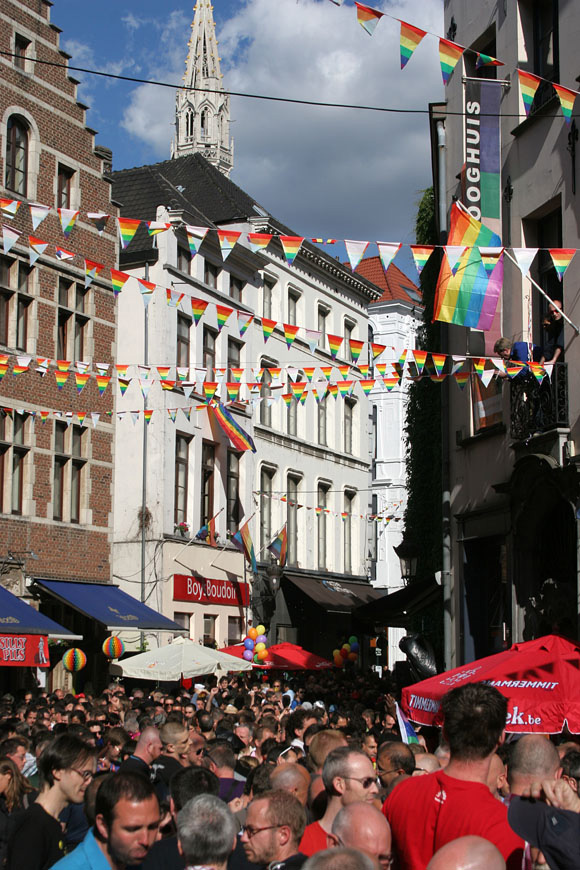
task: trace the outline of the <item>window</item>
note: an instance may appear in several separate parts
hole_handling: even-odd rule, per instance
[[[173,617],[173,621],[179,625],[189,633],[190,629],[190,624],[191,614],[184,612],[174,612]],[[179,636],[178,634],[173,636]]]
[[[215,446],[213,443],[204,441],[202,447],[202,466],[201,471],[202,475],[201,488],[201,505],[200,528],[207,524],[214,515],[214,483],[215,461]]]
[[[272,319],[273,293],[276,281],[270,278],[264,277],[263,284],[263,295],[262,316],[268,319]]]
[[[344,516],[342,520],[344,548],[343,556],[344,562],[344,573],[352,573],[352,516],[355,494],[351,492],[344,492]]]
[[[22,262],[18,262],[18,287],[16,333],[16,349],[23,351],[27,351],[29,313],[31,301],[28,295],[28,284],[30,268]]]
[[[11,260],[5,257],[0,257],[0,344],[8,347],[9,339],[10,302],[13,294],[10,289],[11,284],[10,279],[10,273],[12,264]]]
[[[210,262],[206,259],[204,263],[204,280],[207,285],[213,289],[217,289],[219,270],[218,266]]]
[[[297,544],[298,527],[297,523],[298,515],[298,498],[300,482],[300,478],[293,475],[288,475],[287,484],[287,565],[295,567],[299,564],[297,554],[298,549]]]
[[[82,475],[85,462],[83,458],[83,448],[84,430],[78,426],[72,426],[72,444],[71,451],[72,455],[71,468],[71,488],[70,519],[71,523],[79,523],[81,514]]]
[[[178,244],[177,255],[177,266],[178,270],[187,274],[190,274],[191,264],[191,256],[190,251],[183,246]]]
[[[14,410],[13,415],[12,430],[13,428],[12,441],[13,445],[12,450],[11,510],[11,513],[15,515],[22,515],[23,511],[23,494],[26,459],[29,449],[25,444],[25,430],[27,415],[18,414]]]
[[[288,434],[291,435],[296,436],[297,432],[297,411],[298,401],[293,397],[287,407],[287,426]],[[292,381],[289,377],[287,380],[287,393],[292,393]]]
[[[174,525],[187,521],[188,470],[189,446],[190,437],[177,432],[176,436],[175,457]]]
[[[189,317],[181,313],[177,313],[177,329],[176,352],[176,366],[189,368],[190,362],[190,333],[191,321]]]
[[[57,174],[57,208],[71,208],[71,183],[74,176],[74,170],[59,164]]]
[[[352,455],[353,451],[353,431],[355,408],[356,403],[354,400],[347,397],[343,402],[344,412],[344,452],[348,454]]]
[[[318,320],[318,324],[317,328],[320,333],[319,344],[319,348],[323,350],[325,349],[327,329],[328,309],[319,305],[317,318]]]
[[[65,453],[66,424],[57,421],[55,424],[55,448],[53,479],[53,519],[58,520],[62,520],[64,516],[65,475],[68,458]]]
[[[369,555],[371,560],[375,562],[378,560],[378,522],[374,519],[371,523],[370,540],[370,545],[371,551]],[[377,494],[373,494],[371,500],[371,512],[374,517],[376,517],[378,513],[378,498]]]
[[[208,327],[204,326],[203,339],[203,353],[202,364],[207,370],[208,379],[212,381],[216,360],[216,341],[217,333]]]
[[[551,82],[559,80],[559,39],[558,16],[558,0],[535,0],[532,13],[533,17],[532,25],[533,31],[533,72],[542,78],[532,103],[531,112],[536,111],[556,94]]]
[[[236,368],[239,369],[241,365],[241,355],[243,344],[233,339],[228,338],[228,358],[227,362],[228,368],[228,377],[230,381],[234,381],[234,378],[232,374],[232,369]]]
[[[27,195],[28,154],[29,134],[29,129],[24,119],[17,115],[13,115],[8,119],[7,128],[7,134],[5,182],[5,187],[9,190],[23,196]]]
[[[343,351],[343,355],[345,359],[349,362],[353,361],[350,343],[351,338],[352,338],[355,325],[350,321],[345,321],[344,332]]]
[[[240,643],[242,639],[242,621],[241,617],[232,616],[228,616],[228,646]]]
[[[67,427],[66,423],[55,421],[54,459],[53,472],[53,519],[79,524],[81,520],[82,494],[84,470],[86,464],[84,443],[86,436],[85,430],[79,426]]]
[[[64,278],[60,278],[58,288],[57,331],[57,358],[63,360],[70,359],[82,361],[87,350],[87,343],[89,319],[85,313],[88,309],[88,290]]]
[[[239,523],[242,513],[240,499],[240,455],[233,450],[229,450],[227,456],[227,530],[233,535],[238,531]]]
[[[288,299],[287,322],[290,325],[297,326],[297,319],[298,303],[301,295],[296,291],[290,289],[288,293]]]
[[[209,614],[204,614],[204,638],[203,642],[205,646],[216,647],[216,624],[217,616]]]
[[[269,367],[277,368],[277,363],[266,360],[262,360],[261,365],[264,369],[261,392],[262,400],[260,403],[260,423],[265,426],[271,427],[272,423],[272,407],[270,402],[272,377]]]
[[[230,297],[235,301],[242,302],[242,297],[244,282],[240,279],[230,275]]]
[[[319,508],[317,520],[318,532],[318,570],[327,570],[327,516],[325,510],[327,509],[329,486],[326,484],[318,484],[318,508]]]
[[[274,469],[262,467],[260,478],[260,552],[263,553],[272,541],[272,495],[273,481],[275,473]]]
[[[327,446],[327,423],[328,393],[319,401],[317,410],[318,428],[318,444],[322,446]]]
[[[31,42],[25,37],[19,34],[15,34],[14,49],[14,57],[13,59],[14,67],[24,72],[26,68],[26,60]]]
[[[194,133],[194,114],[192,110],[188,110],[186,117],[186,137],[189,139],[193,137]]]
[[[7,414],[0,408],[0,512],[3,512],[4,494],[4,487],[7,474],[6,462],[8,461],[10,445],[7,439]]]

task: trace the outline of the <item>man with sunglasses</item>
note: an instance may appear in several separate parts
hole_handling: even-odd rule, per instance
[[[399,777],[404,775],[411,776],[415,769],[415,757],[407,744],[399,741],[388,741],[383,743],[379,746],[377,758],[377,771],[382,787],[386,790],[388,790],[393,781]]]
[[[299,849],[299,844],[305,828],[306,817],[304,808],[295,796],[284,790],[274,790],[264,793],[252,801],[248,808],[245,825],[242,829],[241,842],[248,860],[254,864],[274,870],[299,870],[306,861],[306,856]]]
[[[328,754],[322,769],[322,779],[327,797],[327,805],[323,817],[307,826],[300,844],[300,851],[309,856],[327,848],[327,838],[331,831],[334,820],[342,808],[356,802],[372,803],[378,794],[376,775],[370,760],[364,753],[346,746],[335,749]]]

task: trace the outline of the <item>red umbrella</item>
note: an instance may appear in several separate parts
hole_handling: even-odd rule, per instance
[[[268,655],[266,659],[253,666],[268,669],[297,670],[320,670],[332,668],[333,663],[292,643],[284,642],[267,648]],[[239,658],[243,657],[244,648],[243,644],[225,647],[221,651]]]
[[[561,733],[566,723],[571,733],[580,733],[580,645],[557,635],[549,635],[532,641],[514,644],[510,649],[440,674],[403,689],[401,705],[407,716],[416,723],[428,725],[442,725],[440,703],[443,695],[454,687],[470,682],[485,682],[497,688],[508,700],[507,732],[520,733]]]

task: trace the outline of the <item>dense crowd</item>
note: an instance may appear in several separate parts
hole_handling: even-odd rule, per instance
[[[572,736],[524,735],[504,742],[507,702],[493,687],[475,683],[452,689],[443,700],[444,728],[420,728],[417,742],[402,742],[394,699],[376,675],[336,672],[296,677],[234,676],[194,683],[190,690],[162,691],[112,684],[101,695],[30,692],[0,698],[0,864],[8,870],[122,870],[139,866],[146,870],[183,870],[188,867],[210,870],[301,870],[499,870],[580,869],[580,746]]]

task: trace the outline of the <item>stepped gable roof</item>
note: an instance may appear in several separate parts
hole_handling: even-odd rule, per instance
[[[392,262],[385,273],[379,256],[363,258],[355,271],[378,286],[383,292],[380,298],[371,304],[377,304],[397,300],[401,300],[414,305],[422,305],[422,293],[416,284]]]

